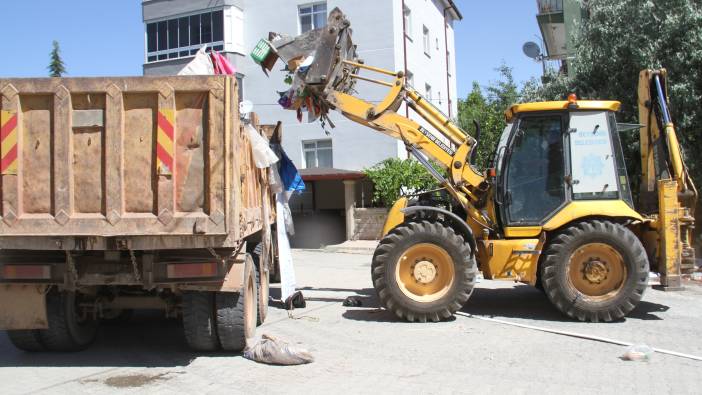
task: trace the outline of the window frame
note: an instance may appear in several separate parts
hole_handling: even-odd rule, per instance
[[[499,206],[499,210],[501,223],[508,227],[518,227],[541,226],[551,219],[565,207],[573,201],[572,188],[564,179],[564,196],[560,205],[545,215],[538,221],[527,221],[523,222],[513,221],[510,217],[508,210],[511,203],[507,197],[507,193],[509,189],[508,181],[509,177],[509,170],[508,166],[511,161],[512,154],[517,132],[525,120],[550,116],[560,116],[561,120],[561,141],[563,152],[563,174],[566,179],[571,175],[570,170],[570,158],[569,151],[570,143],[568,133],[563,133],[569,126],[570,113],[567,111],[547,111],[545,112],[534,112],[521,115],[513,121],[512,126],[508,140],[505,146],[505,151],[500,159],[502,163],[498,165],[502,170],[497,183],[499,186],[499,200],[495,200]],[[496,156],[500,156],[498,151]]]
[[[314,139],[312,140],[302,140],[301,142],[302,156],[304,168],[308,169],[317,168],[333,168],[333,139]],[[326,150],[330,151],[330,158],[331,162],[330,166],[326,167],[319,167],[319,150]],[[315,161],[314,166],[310,166],[307,162],[307,152],[314,152]],[[321,142],[329,142],[330,147],[324,147],[320,149],[317,145]],[[314,143],[315,147],[313,148],[306,148],[306,144],[311,144]]]
[[[327,1],[318,1],[314,2],[308,3],[298,5],[297,19],[298,25],[298,34],[303,34],[307,32],[302,30],[302,17],[310,15],[311,19],[311,28],[309,31],[321,28],[326,26],[329,13],[328,12],[328,6]],[[321,13],[321,11],[315,12],[314,7],[320,5],[324,5],[324,26],[315,26],[315,15]],[[303,14],[301,9],[310,7],[310,12]]]
[[[409,7],[405,5],[403,8],[403,22],[405,26],[405,30],[404,34],[407,39],[412,42],[413,40],[412,36],[413,38],[412,32],[413,34],[412,17],[412,11]]]
[[[193,57],[199,49],[206,45],[209,52],[213,49],[223,52],[225,43],[224,37],[226,29],[225,23],[227,19],[224,14],[225,7],[215,7],[195,12],[174,15],[167,17],[154,19],[144,23],[145,45],[144,64],[152,64],[164,61],[187,58]],[[216,23],[213,16],[219,12],[222,16],[222,40],[218,41],[202,42],[202,22],[199,18],[199,37],[198,44],[191,44],[191,38],[193,34],[192,23],[194,17],[199,17],[204,14],[210,14],[210,36],[213,41],[214,37]],[[167,27],[166,30],[166,49],[159,48],[158,23],[165,23]],[[157,37],[153,39],[156,43],[156,51],[149,51],[149,26],[153,24],[156,26]],[[180,34],[182,31],[180,24],[185,18],[188,22],[188,46],[181,46],[182,41]],[[170,30],[168,27],[175,22],[177,34],[177,47],[170,49]]]
[[[422,35],[423,41],[423,49],[424,53],[427,57],[431,58],[431,41],[429,28],[425,25],[423,25],[423,31],[422,29],[423,37]]]

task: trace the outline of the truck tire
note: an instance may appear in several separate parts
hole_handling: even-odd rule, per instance
[[[80,317],[77,308],[77,295],[75,292],[51,290],[46,297],[47,309],[48,329],[44,329],[38,330],[40,340],[47,350],[52,351],[68,352],[84,350],[92,344],[96,337],[99,322],[91,317]]]
[[[633,232],[622,225],[604,220],[592,220],[573,225],[556,234],[551,240],[542,257],[542,283],[547,296],[557,309],[574,319],[595,322],[602,321],[609,322],[622,318],[635,308],[642,298],[648,282],[649,264],[645,249]]]
[[[401,224],[381,240],[373,256],[372,269],[372,278],[375,290],[383,306],[401,318],[411,322],[439,321],[450,317],[466,303],[472,292],[477,271],[476,263],[469,244],[451,228],[440,223],[426,221]]]
[[[255,334],[257,318],[257,304],[258,304],[256,279],[253,260],[250,254],[247,254],[245,261],[244,274],[244,282],[241,291],[237,293],[223,292],[217,292],[216,297],[217,323],[217,331],[219,335],[219,341],[223,350],[227,351],[238,352],[243,350],[246,346],[247,338],[252,338]]]
[[[8,330],[7,333],[9,339],[14,346],[19,349],[24,351],[31,352],[45,351],[46,349],[39,336],[39,332],[36,330]]]
[[[214,292],[190,291],[183,294],[183,324],[185,337],[188,345],[192,350],[209,352],[219,350],[219,345],[214,308]]]
[[[269,300],[269,274],[268,270],[270,258],[269,256],[263,256],[263,243],[258,243],[251,254],[255,267],[258,301],[258,306],[257,325],[260,326],[265,320],[267,316]]]

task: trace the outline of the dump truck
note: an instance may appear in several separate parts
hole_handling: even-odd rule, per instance
[[[407,151],[435,177],[442,189],[400,198],[390,210],[371,267],[372,282],[382,305],[404,320],[426,322],[449,318],[470,299],[479,269],[487,279],[513,280],[541,288],[556,308],[568,316],[581,321],[611,321],[621,319],[636,307],[647,289],[650,270],[660,273],[662,286],[670,290],[680,288],[681,274],[694,268],[693,229],[697,192],[687,170],[669,109],[665,70],[646,70],[641,73],[639,87],[641,125],[624,125],[616,122],[619,101],[581,100],[570,94],[569,100],[518,104],[506,110],[506,126],[497,144],[490,169],[478,169],[470,159],[479,143],[408,83],[405,73],[368,66],[358,56],[352,38],[351,23],[338,8],[331,12],[326,26],[294,38],[275,33],[260,41],[251,56],[268,70],[281,58],[293,79],[284,103],[292,110],[312,112],[326,122],[331,111],[404,142]],[[619,133],[632,130],[640,133],[642,174],[628,175]],[[364,83],[387,88],[384,99],[375,102],[359,96],[358,85]],[[637,177],[642,188],[635,202],[628,178]],[[403,104],[414,112],[423,124],[399,113]],[[431,166],[432,159],[443,171]]]
[[[228,76],[179,77],[0,79],[1,168],[0,187],[2,205],[0,215],[0,324],[16,347],[28,351],[73,351],[87,348],[95,338],[100,321],[123,319],[136,309],[158,309],[170,317],[182,317],[185,338],[191,349],[240,351],[267,313],[268,273],[272,263],[271,232],[275,217],[273,197],[269,191],[267,170],[254,167],[250,139],[240,118],[236,79]]]

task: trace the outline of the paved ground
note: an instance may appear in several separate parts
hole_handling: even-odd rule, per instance
[[[140,315],[127,325],[102,328],[97,343],[88,351],[72,354],[28,354],[17,351],[0,335],[0,393],[221,393],[225,392],[270,393],[467,393],[536,393],[700,393],[702,362],[657,354],[648,362],[626,362],[617,358],[626,350],[619,346],[528,330],[462,316],[452,321],[433,324],[411,324],[397,321],[390,313],[379,309],[369,279],[370,255],[295,251],[299,285],[307,297],[309,308],[295,311],[296,320],[289,319],[284,311],[272,306],[269,319],[259,332],[275,335],[308,347],[317,359],[315,363],[303,366],[277,367],[258,364],[238,356],[193,354],[185,348],[179,322],[163,320],[153,315]],[[614,338],[702,356],[702,342],[698,335],[702,327],[702,287],[693,287],[677,294],[650,290],[637,310],[622,322],[606,324],[586,324],[569,321],[554,310],[540,292],[529,287],[507,283],[486,281],[481,283],[463,311],[474,315],[489,316],[509,321]],[[350,308],[342,306],[341,301],[348,295],[359,295],[364,307]]]

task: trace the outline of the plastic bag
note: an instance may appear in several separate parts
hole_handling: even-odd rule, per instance
[[[625,353],[621,357],[622,360],[633,361],[649,361],[654,351],[652,348],[647,345],[643,344],[637,344],[629,347]]]
[[[262,136],[258,132],[251,124],[247,124],[245,128],[249,136],[251,143],[255,164],[257,168],[266,168],[277,162],[279,159],[270,147],[268,141]]]
[[[210,58],[206,52],[206,46],[203,46],[196,54],[193,60],[184,67],[177,75],[214,75],[214,68],[212,62]]]
[[[246,358],[257,362],[276,365],[297,365],[310,363],[314,361],[314,357],[305,349],[297,346],[291,345],[284,341],[265,334],[258,342],[245,350],[243,356]]]

